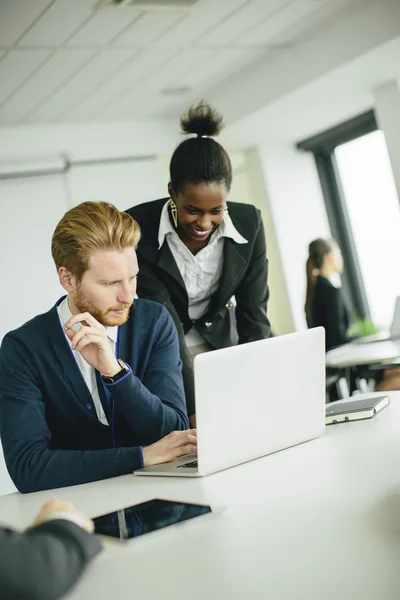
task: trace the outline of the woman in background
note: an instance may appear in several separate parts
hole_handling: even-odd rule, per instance
[[[318,238],[309,244],[309,255],[306,266],[307,278],[307,290],[305,307],[306,317],[308,327],[324,326],[326,334],[326,351],[347,343],[353,339],[347,333],[350,323],[350,314],[343,297],[342,290],[333,285],[332,281],[334,274],[341,274],[343,270],[343,259],[340,249],[334,240],[327,240]]]
[[[341,289],[334,286],[331,281],[332,275],[342,273],[343,267],[343,259],[337,243],[333,240],[315,239],[309,246],[309,255],[306,266],[307,276],[307,289],[305,309],[308,327],[324,326],[326,334],[326,351],[354,340],[347,332],[350,323],[349,312],[343,298]],[[391,368],[375,374],[377,391],[400,390],[400,368]],[[371,377],[367,370],[367,377]]]
[[[193,374],[193,359],[198,353],[267,338],[271,332],[266,312],[268,296],[266,246],[265,235],[260,211],[250,204],[227,202],[232,180],[232,166],[226,150],[212,138],[222,129],[222,116],[204,102],[189,109],[180,121],[182,132],[194,136],[181,142],[173,153],[170,163],[169,197],[138,205],[127,211],[140,225],[142,236],[137,252],[139,265],[138,296],[163,303],[170,311],[178,330],[188,413],[194,427],[195,417]]]

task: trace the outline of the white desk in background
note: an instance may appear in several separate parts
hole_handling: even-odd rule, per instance
[[[86,485],[24,496],[13,494],[0,498],[0,518],[7,524],[21,528],[29,523],[45,500],[55,495],[72,501],[86,514],[93,516],[156,497],[226,506],[226,511],[214,517],[204,517],[123,543],[111,543],[89,568],[79,584],[67,598],[71,600],[328,600],[397,600],[400,596],[400,392],[390,392],[391,405],[373,420],[329,426],[324,437],[202,479],[138,478],[127,476]]]
[[[391,361],[400,357],[400,342],[383,341],[366,344],[362,344],[350,343],[326,352],[326,366],[334,368],[346,368],[356,366],[384,363],[390,363]]]

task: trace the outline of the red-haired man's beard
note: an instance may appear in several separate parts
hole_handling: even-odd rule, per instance
[[[80,312],[88,312],[101,324],[106,327],[110,327],[123,325],[129,319],[129,310],[132,304],[124,304],[117,306],[110,307],[105,311],[101,311],[85,294],[79,285],[77,289],[74,301],[77,308]],[[119,314],[113,311],[124,311]]]

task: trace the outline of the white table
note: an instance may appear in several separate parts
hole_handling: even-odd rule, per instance
[[[68,597],[72,600],[248,600],[397,600],[400,596],[400,392],[390,392],[391,405],[373,420],[330,426],[324,437],[203,479],[136,478],[129,476],[56,491],[57,496],[71,500],[90,517],[155,497],[225,505],[226,511],[214,517],[206,517],[123,543],[110,543],[87,571],[80,583]],[[42,492],[26,496],[14,494],[0,498],[0,517],[3,522],[22,527],[29,523],[45,500],[53,496],[55,492]]]
[[[363,365],[391,363],[395,359],[400,358],[400,342],[382,341],[365,344],[349,343],[329,351],[326,354],[326,366],[334,368],[344,368]]]

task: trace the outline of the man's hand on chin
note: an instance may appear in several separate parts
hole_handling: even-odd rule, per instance
[[[65,330],[66,334],[71,341],[72,349],[79,351],[88,364],[98,370],[102,375],[111,377],[118,373],[121,369],[116,357],[112,349],[107,335],[106,328],[101,325],[89,312],[77,314],[72,316],[65,325]],[[72,327],[78,323],[82,324],[77,333]]]

